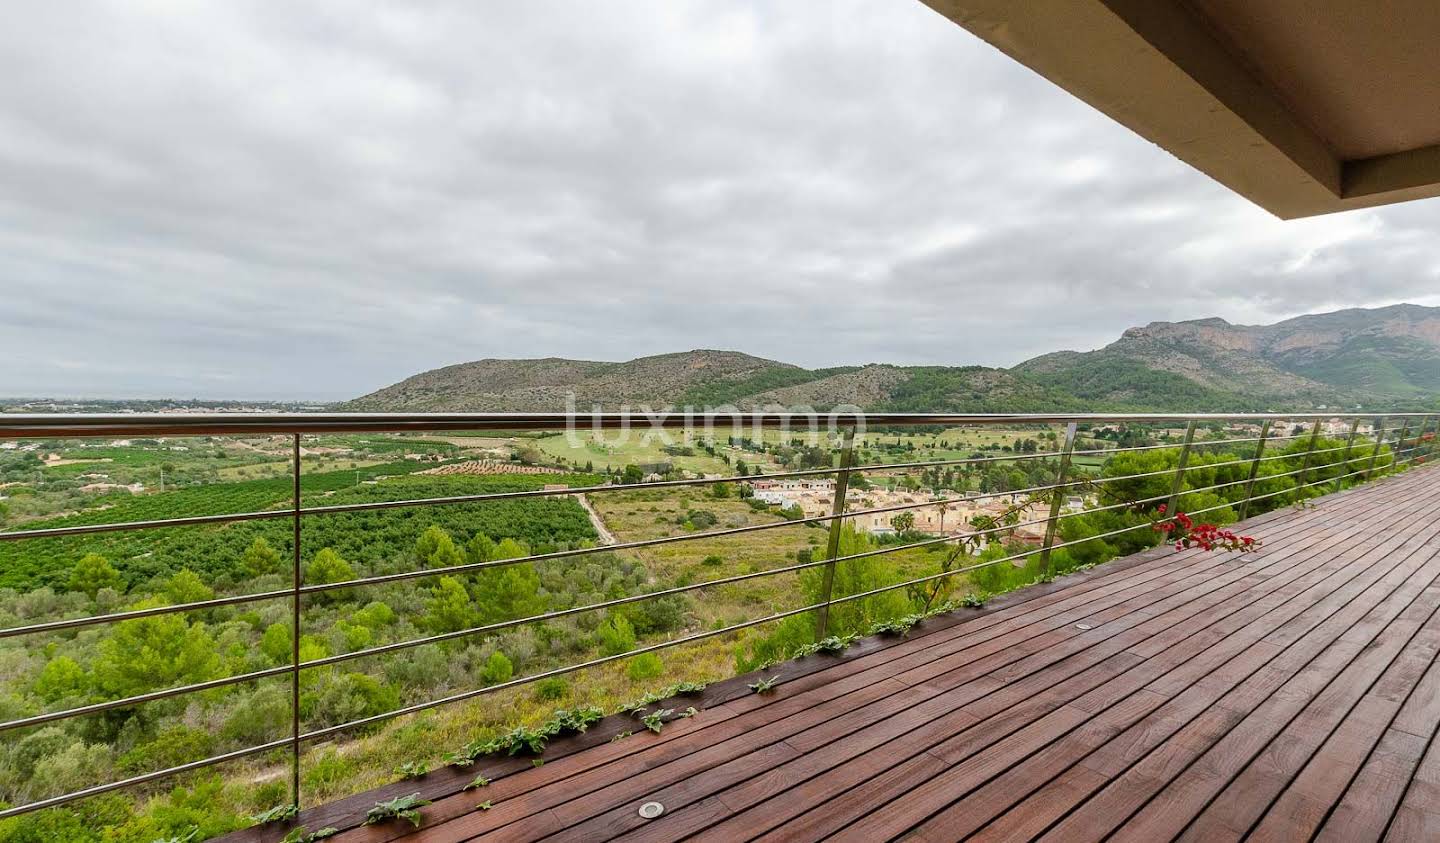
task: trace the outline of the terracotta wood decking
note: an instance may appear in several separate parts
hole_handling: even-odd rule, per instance
[[[394,823],[346,830],[334,839],[345,843],[545,840],[921,840],[1330,841],[1440,841],[1440,570],[1440,471],[1427,467],[1249,521],[1244,529],[1265,542],[1260,553],[1244,556],[1161,550],[1140,554],[929,623],[908,638],[868,640],[840,657],[813,656],[778,669],[784,679],[772,695],[752,695],[740,679],[708,689],[700,714],[611,744],[604,730],[562,747],[539,768],[515,761],[484,789],[437,798],[420,830]],[[652,800],[665,808],[660,818],[642,819],[637,809]],[[422,789],[401,784],[384,795]]]

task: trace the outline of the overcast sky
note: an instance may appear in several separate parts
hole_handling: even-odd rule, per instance
[[[432,367],[487,357],[557,356],[612,360],[699,347],[734,349],[809,366],[872,362],[1007,365],[1056,348],[1098,348],[1131,324],[1217,315],[1249,324],[1343,306],[1440,302],[1440,200],[1281,223],[1037,77],[914,0],[659,2],[180,2],[23,3],[7,10],[0,50],[0,394],[344,399]]]

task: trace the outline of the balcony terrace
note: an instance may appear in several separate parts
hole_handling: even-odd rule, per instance
[[[1163,470],[1109,477],[1109,481],[1161,480],[1169,494],[1086,509],[1167,507],[1229,489],[1210,510],[1263,512],[1231,528],[1261,540],[1254,553],[1228,554],[1163,546],[1053,577],[974,606],[936,614],[903,635],[874,635],[653,703],[655,733],[623,712],[549,744],[540,765],[525,757],[489,756],[300,811],[297,818],[234,832],[232,842],[277,841],[296,828],[335,828],[338,841],[872,839],[962,840],[1432,840],[1440,828],[1440,524],[1435,515],[1440,476],[1426,461],[1436,449],[1432,416],[1305,416],[1287,437],[1263,417],[1183,417],[1183,442],[1107,449],[1107,454],[1166,449],[1177,459]],[[833,608],[876,592],[830,594],[832,572],[850,559],[963,540],[958,533],[847,556],[838,553],[839,524],[866,510],[845,506],[847,483],[859,474],[913,469],[917,464],[858,464],[847,432],[832,468],[766,475],[835,477],[835,511],[802,519],[827,528],[831,539],[823,558],[317,659],[294,656],[290,665],[0,723],[0,730],[21,729],[263,678],[289,679],[294,693],[287,737],[0,811],[9,817],[255,755],[291,754],[297,804],[302,745],[336,738],[349,729],[452,704],[484,705],[488,693],[796,616],[816,617],[818,640]],[[823,601],[336,725],[308,729],[299,712],[300,675],[353,658],[403,653],[410,647],[809,567],[828,573]],[[298,458],[302,437],[323,430],[535,429],[560,423],[538,417],[316,417],[178,420],[0,419],[12,436],[122,434],[289,431]],[[936,582],[987,566],[1038,560],[1099,537],[1062,540],[1063,501],[1096,479],[1077,476],[1076,425],[1099,417],[1008,417],[1005,424],[1064,425],[1057,452],[949,461],[1049,459],[1054,481],[1023,492],[1050,503],[1042,544],[1008,556],[884,586],[885,592]],[[542,555],[321,583],[303,582],[298,541],[291,589],[2,630],[9,637],[268,599],[293,600],[295,627],[303,628],[302,597],[326,591],[542,560]],[[298,473],[290,509],[63,529],[66,534],[279,518],[295,522],[340,511],[442,506],[479,500],[574,493],[556,490],[324,507],[302,506]],[[399,820],[365,825],[366,811],[378,802],[414,794],[428,800],[417,828]],[[1263,423],[1258,436],[1200,442],[1196,425],[1220,418]],[[1246,458],[1206,463],[1205,469],[1232,468],[1225,482],[1199,481],[1203,449],[1240,443]],[[870,424],[985,425],[998,417],[871,417]],[[763,524],[648,541],[653,544],[769,529]],[[736,477],[639,484],[657,487],[747,482]],[[54,534],[34,530],[0,533],[5,542]],[[1125,417],[1133,424],[1158,424],[1178,417]],[[978,532],[1015,530],[1028,522],[1013,520]],[[1323,448],[1322,423],[1342,436]],[[1139,521],[1116,532],[1151,531],[1152,522]]]
[[[982,610],[936,618],[905,639],[871,638],[842,655],[806,657],[765,673],[781,678],[771,695],[751,694],[743,677],[707,689],[698,715],[623,744],[598,742],[604,731],[560,747],[541,769],[512,763],[486,789],[444,796],[424,811],[425,826],[362,826],[340,834],[335,841],[594,840],[960,840],[1433,840],[1440,836],[1440,610],[1440,522],[1434,518],[1440,475],[1427,469],[1317,499],[1312,508],[1278,510],[1245,522],[1244,531],[1266,536],[1263,549],[1245,558],[1156,549],[1004,596]],[[339,822],[376,801],[417,789],[402,783],[314,816],[311,824]],[[639,808],[650,801],[665,806],[658,819],[642,819]],[[272,839],[252,832],[236,839]]]

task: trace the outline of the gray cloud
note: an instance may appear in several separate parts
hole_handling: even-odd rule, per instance
[[[1210,315],[1256,323],[1329,307],[1439,300],[1436,201],[1282,224],[992,50],[916,2],[429,3],[397,4],[227,2],[181,5],[110,2],[23,5],[0,33],[0,372],[0,393],[334,398],[359,394],[425,368],[476,358],[558,355],[610,360],[695,347],[731,348],[812,366],[863,362],[1008,364],[1058,347],[1095,348],[1133,324]]]

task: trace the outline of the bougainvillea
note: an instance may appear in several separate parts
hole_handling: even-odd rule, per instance
[[[1206,551],[1222,549],[1228,552],[1253,552],[1261,543],[1251,536],[1244,536],[1208,523],[1196,524],[1185,512],[1176,512],[1173,517],[1166,517],[1168,507],[1163,504],[1156,509],[1161,519],[1153,523],[1153,529],[1165,535],[1168,540],[1173,542],[1176,550],[1196,548]]]

